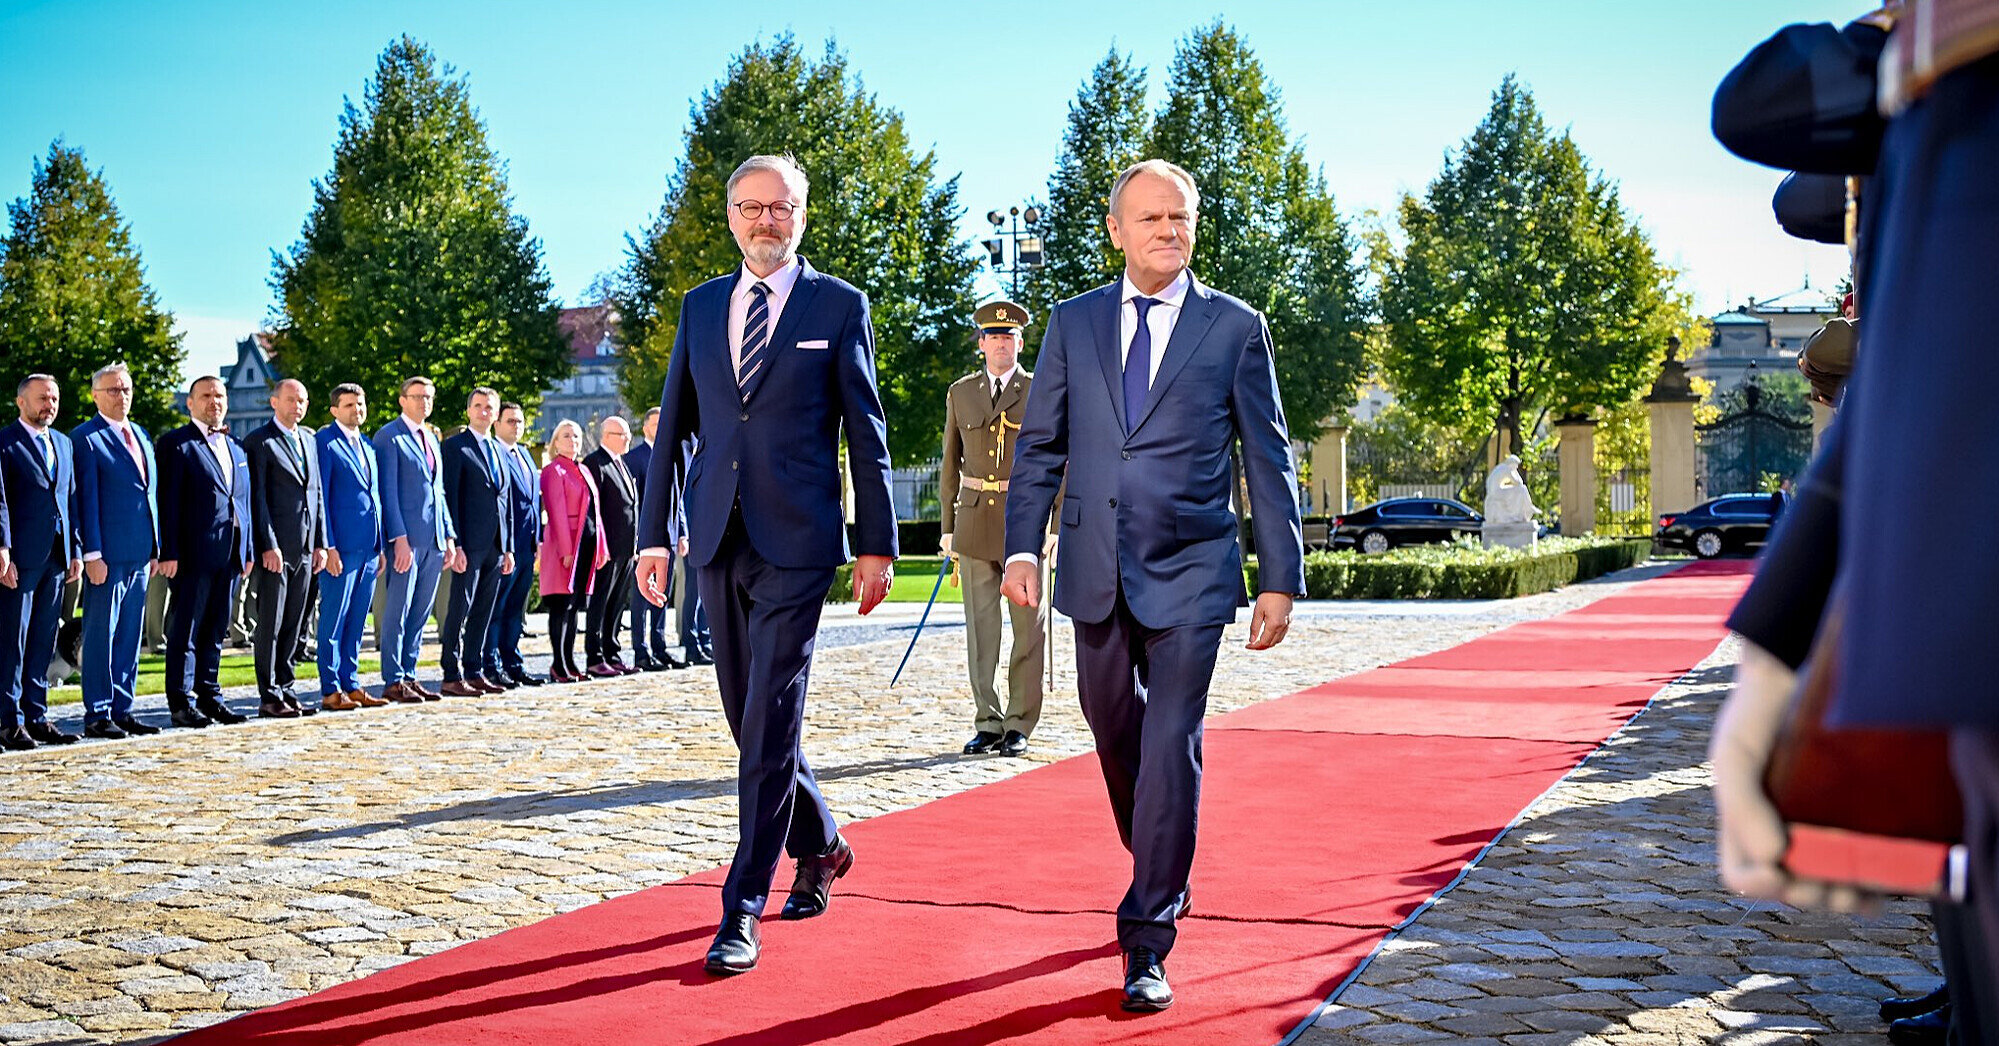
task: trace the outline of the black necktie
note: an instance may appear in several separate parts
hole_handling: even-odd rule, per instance
[[[1147,297],[1132,298],[1136,316],[1136,328],[1127,354],[1123,376],[1123,388],[1125,399],[1127,432],[1134,428],[1142,414],[1149,390],[1150,376],[1151,339],[1147,317],[1150,308],[1159,304],[1159,300]]]

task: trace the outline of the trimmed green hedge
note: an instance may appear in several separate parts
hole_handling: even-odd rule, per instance
[[[1305,559],[1307,599],[1510,598],[1539,593],[1636,565],[1649,557],[1651,541],[1590,537],[1542,539],[1533,551],[1482,547],[1470,540],[1444,545],[1410,546],[1371,556],[1348,550],[1308,553]],[[1247,571],[1250,591],[1257,591],[1254,561]]]

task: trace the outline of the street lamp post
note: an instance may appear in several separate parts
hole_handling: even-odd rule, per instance
[[[988,253],[994,272],[1011,274],[1012,295],[1019,298],[1021,274],[1024,270],[1038,268],[1043,262],[1043,248],[1038,228],[1042,213],[1038,207],[1030,205],[1024,208],[1015,205],[1004,212],[996,209],[989,212],[987,218],[994,228],[994,236],[981,242]]]

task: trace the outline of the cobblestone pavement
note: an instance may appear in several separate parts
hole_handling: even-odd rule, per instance
[[[548,916],[725,863],[734,845],[733,752],[708,673],[698,670],[518,692],[488,701],[453,700],[48,749],[0,758],[0,1042],[148,1042]],[[1550,1034],[1554,1041],[1668,1041],[1803,1022],[1840,1032],[1866,1025],[1861,1009],[1890,988],[1927,987],[1931,958],[1923,928],[1906,910],[1864,927],[1749,908],[1719,895],[1708,872],[1700,732],[1729,658],[1726,650],[1536,807],[1468,879],[1395,940],[1308,1034],[1310,1044]],[[909,807],[1089,749],[1073,689],[1070,635],[1058,627],[1058,681],[1027,759],[958,756],[970,720],[956,608],[933,617],[898,688],[887,687],[920,607],[890,606],[866,619],[829,607],[805,740],[836,813],[851,820]],[[1273,652],[1245,653],[1241,623],[1228,634],[1211,706],[1220,712],[1576,607],[1660,571],[1653,566],[1544,596],[1495,603],[1301,605],[1290,639]]]

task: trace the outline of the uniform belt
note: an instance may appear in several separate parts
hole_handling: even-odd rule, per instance
[[[1999,6],[1988,0],[1906,0],[1881,59],[1879,83],[1879,108],[1885,116],[1896,116],[1913,101],[1924,96],[1937,79],[1950,72],[1999,51]]]
[[[961,485],[967,489],[992,492],[1003,492],[1008,489],[1010,480],[982,480],[970,477],[961,479]]]

